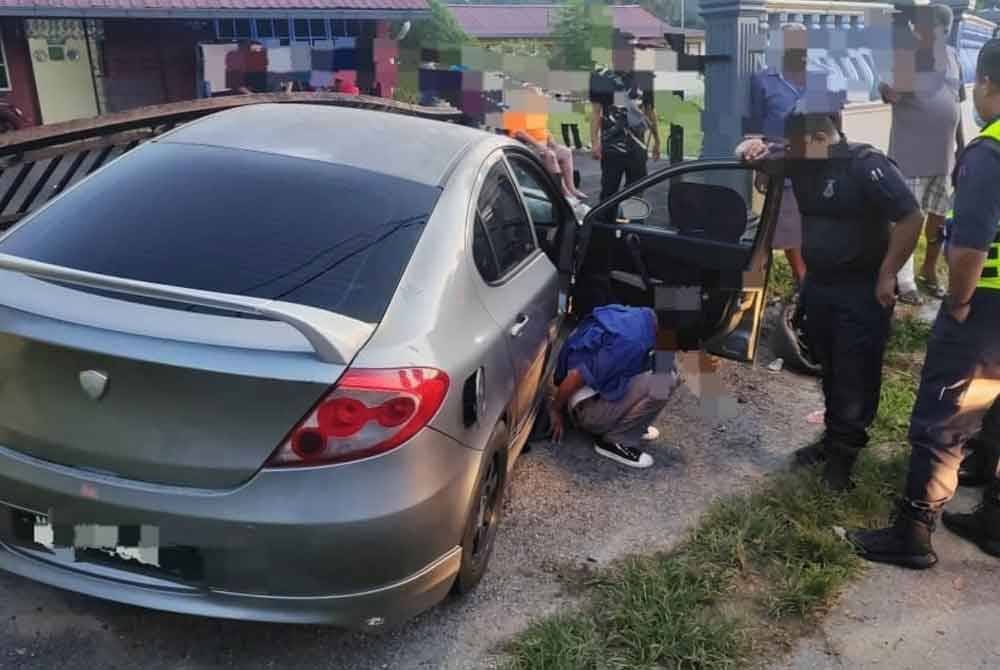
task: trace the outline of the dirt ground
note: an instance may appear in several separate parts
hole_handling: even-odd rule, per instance
[[[933,543],[941,561],[933,570],[913,571],[881,565],[871,565],[863,579],[853,585],[824,620],[816,634],[800,642],[792,654],[772,666],[770,670],[843,670],[869,668],[890,668],[894,670],[963,669],[1000,668],[1000,638],[997,634],[997,623],[1000,619],[1000,562],[939,526]],[[963,489],[948,508],[960,511],[968,510],[978,501],[979,491]]]

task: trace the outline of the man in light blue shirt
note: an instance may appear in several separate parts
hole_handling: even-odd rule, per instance
[[[626,466],[644,468],[653,465],[653,459],[639,448],[642,442],[656,440],[658,432],[652,424],[665,407],[679,381],[673,354],[664,354],[660,361],[665,372],[653,372],[653,352],[659,331],[656,314],[652,309],[607,305],[596,309],[578,325],[561,351],[554,378],[558,387],[549,412],[554,441],[559,442],[564,431],[564,416],[567,408],[574,425],[594,435],[597,453]]]
[[[782,30],[784,45],[780,70],[773,66],[752,75],[749,84],[749,113],[745,120],[744,139],[757,137],[767,141],[775,141],[784,137],[786,119],[795,109],[801,98],[805,95],[807,72],[807,34],[803,27],[792,24]],[[786,181],[779,216],[771,248],[784,251],[797,284],[801,284],[806,268],[801,252],[802,233],[800,216],[790,182]]]

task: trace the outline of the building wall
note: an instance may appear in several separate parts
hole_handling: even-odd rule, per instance
[[[197,97],[197,76],[196,49],[198,42],[215,39],[209,23],[165,20],[104,20],[104,40],[101,52],[104,91],[109,112],[122,111],[142,106],[189,100]]]
[[[87,25],[79,19],[32,19],[26,21],[26,33],[42,123],[48,124],[95,116],[99,113],[98,92],[95,87],[90,56],[92,49],[89,42]]]
[[[22,18],[2,18],[0,22],[0,29],[6,61],[10,91],[0,91],[0,99],[19,108],[24,115],[25,121],[30,125],[37,125],[41,122],[32,67]]]

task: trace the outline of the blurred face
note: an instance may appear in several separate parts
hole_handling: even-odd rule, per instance
[[[951,26],[938,24],[934,27],[934,38],[936,43],[945,43],[951,32]]]
[[[911,28],[922,48],[931,48],[935,46],[943,46],[946,42],[951,30],[951,25],[943,25],[931,11],[929,7],[920,7],[914,19],[911,23]]]
[[[802,75],[806,72],[808,41],[808,31],[789,28],[783,31],[783,72],[787,75]]]
[[[830,158],[830,148],[839,141],[839,136],[820,130],[804,134],[803,136],[791,138],[789,144],[790,158],[801,159],[821,160]]]
[[[994,82],[989,78],[979,73],[973,89],[973,100],[976,111],[981,119],[987,122],[1000,114],[1000,82]]]
[[[783,70],[785,74],[798,75],[805,73],[807,62],[807,53],[806,49],[797,49],[786,49],[783,56]]]

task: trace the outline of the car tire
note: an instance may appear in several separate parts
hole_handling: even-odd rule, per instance
[[[498,526],[501,518],[507,480],[506,458],[509,445],[508,432],[505,423],[497,426],[483,455],[483,466],[473,494],[472,502],[461,541],[462,554],[460,568],[452,588],[454,595],[463,595],[472,591],[478,584],[487,570],[494,546]]]
[[[798,372],[818,377],[822,375],[822,369],[819,363],[812,359],[804,335],[796,325],[799,307],[798,293],[783,304],[778,322],[772,334],[772,347],[777,357],[782,358],[788,368]]]

